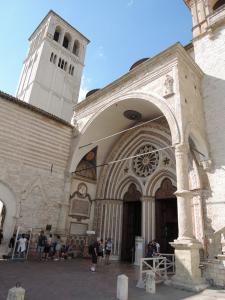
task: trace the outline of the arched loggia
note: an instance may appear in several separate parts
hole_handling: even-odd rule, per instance
[[[80,160],[85,154],[89,148],[88,147],[80,149],[79,148],[80,145],[90,142],[94,138],[90,131],[101,118],[104,119],[104,115],[109,111],[116,105],[129,106],[129,103],[135,100],[137,111],[140,105],[145,105],[145,111],[155,111],[154,116],[163,116],[166,120],[170,129],[172,140],[172,144],[180,143],[181,138],[180,133],[179,127],[176,119],[172,111],[169,106],[165,101],[165,99],[160,97],[156,95],[139,92],[132,92],[119,97],[112,100],[107,103],[103,103],[96,112],[89,117],[86,122],[82,122],[79,127],[79,138],[77,138],[77,143],[74,150],[69,168],[69,171],[72,172],[75,170],[77,165]],[[114,123],[110,124],[113,131]],[[102,126],[109,126],[106,124],[102,124]],[[99,130],[95,130],[95,132],[99,132]],[[107,122],[107,119],[103,121]],[[148,119],[153,118],[152,116]],[[89,134],[90,137],[88,137],[88,132]],[[116,120],[114,117],[114,122]]]

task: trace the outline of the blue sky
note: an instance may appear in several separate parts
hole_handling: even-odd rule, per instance
[[[28,38],[50,9],[54,10],[87,37],[92,42],[88,45],[82,83],[82,93],[94,88],[100,88],[126,73],[134,62],[145,57],[151,57],[178,41],[185,45],[189,43],[191,39],[191,15],[183,0],[37,0],[12,0],[10,1],[0,0],[1,7],[0,30],[1,47],[0,48],[0,89],[10,94],[15,95],[17,85],[19,78],[23,60],[25,59],[28,47]]]

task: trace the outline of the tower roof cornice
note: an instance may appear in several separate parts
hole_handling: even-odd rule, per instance
[[[43,19],[32,34],[31,35],[28,40],[30,41],[35,33],[37,32],[42,25],[51,15],[56,17],[62,21],[67,26],[71,28],[71,29],[75,31],[87,41],[88,44],[91,41],[80,32],[70,24],[64,19],[55,12],[56,11],[50,10],[48,13]]]
[[[192,0],[183,0],[184,2],[188,7],[189,9],[191,5],[190,5]]]

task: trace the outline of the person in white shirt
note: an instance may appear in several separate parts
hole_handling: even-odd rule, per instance
[[[26,250],[27,246],[27,237],[26,239],[25,234],[22,234],[22,235],[17,242],[18,244],[17,252],[18,252],[20,257],[24,257],[25,255]]]

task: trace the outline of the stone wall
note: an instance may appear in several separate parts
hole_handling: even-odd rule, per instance
[[[204,270],[204,276],[210,285],[215,286],[221,287],[225,288],[225,260],[213,259],[214,260],[209,260],[208,262],[204,264],[205,269]]]
[[[199,38],[194,41],[195,57],[196,61],[205,73],[202,84],[202,89],[203,101],[206,123],[206,127],[207,137],[209,144],[212,163],[211,169],[207,172],[209,189],[207,197],[204,197],[204,215],[205,225],[206,243],[208,250],[208,258],[211,260],[206,263],[205,276],[212,285],[224,286],[225,266],[224,261],[216,260],[217,255],[221,253],[221,243],[220,238],[215,239],[215,233],[225,226],[224,212],[225,208],[225,167],[225,158],[224,154],[225,146],[224,123],[225,107],[225,101],[224,97],[225,91],[225,73],[222,62],[225,58],[225,46],[224,42],[225,36],[225,27],[224,25],[217,28],[205,35]]]
[[[5,244],[17,226],[28,227],[38,229],[45,228],[47,224],[51,224],[53,231],[57,230],[59,220],[61,204],[66,201],[65,184],[65,172],[69,155],[72,130],[71,126],[33,107],[5,94],[0,94],[0,141],[1,145],[0,150],[0,197],[6,207],[6,222],[3,228]],[[11,218],[10,229],[6,224]]]

